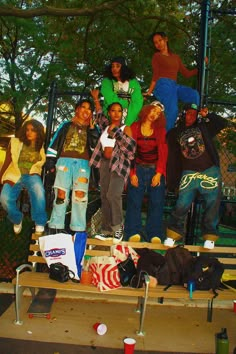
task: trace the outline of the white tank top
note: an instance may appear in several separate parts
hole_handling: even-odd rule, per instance
[[[115,145],[116,140],[117,139],[113,138],[114,139],[108,138],[109,133],[108,135],[108,130],[109,126],[107,126],[103,132],[100,138],[100,140],[102,147],[103,151],[105,148],[106,147],[114,147]],[[123,131],[124,131],[125,125],[124,125],[119,128]]]

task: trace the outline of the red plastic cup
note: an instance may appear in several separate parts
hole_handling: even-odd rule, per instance
[[[236,300],[234,300],[233,303],[233,310],[236,314]]]
[[[132,354],[134,353],[135,343],[136,345],[136,340],[132,338],[125,338],[124,341],[124,354]]]
[[[98,335],[104,335],[107,331],[107,326],[105,324],[101,323],[95,323],[93,326],[94,329]]]
[[[83,284],[91,284],[92,282],[92,272],[86,271],[82,271],[80,279],[80,283]]]

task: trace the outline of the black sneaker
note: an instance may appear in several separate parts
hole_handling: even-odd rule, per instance
[[[113,241],[114,244],[116,244],[122,241],[123,237],[123,225],[118,231],[114,232]]]
[[[96,234],[95,233],[94,238],[104,241],[108,240],[112,240],[113,238],[113,236],[109,234],[105,234],[101,233],[102,234]]]

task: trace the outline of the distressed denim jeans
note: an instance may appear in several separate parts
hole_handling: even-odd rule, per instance
[[[62,157],[58,159],[56,166],[56,176],[54,184],[55,196],[52,213],[50,218],[49,225],[50,228],[60,229],[64,229],[65,225],[65,219],[67,207],[70,199],[70,193],[72,190],[71,203],[71,208],[70,229],[73,231],[86,231],[86,215],[88,200],[88,194],[90,171],[89,160]],[[61,203],[57,203],[58,189],[65,191],[65,200]],[[80,198],[76,196],[76,191],[80,191],[84,192],[84,197]]]

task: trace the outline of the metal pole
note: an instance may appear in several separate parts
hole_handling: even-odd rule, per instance
[[[205,102],[205,97],[204,93],[205,85],[206,69],[205,58],[207,54],[208,30],[208,24],[210,5],[210,0],[203,0],[201,7],[201,21],[200,28],[199,61],[198,85],[198,89],[200,93],[200,106],[202,107]],[[186,231],[185,238],[186,244],[193,244],[194,240],[194,236],[196,232],[195,228],[196,226],[196,199],[192,204],[187,216],[186,225]]]
[[[204,0],[202,1],[201,10],[201,20],[200,37],[200,41],[199,62],[199,83],[198,87],[200,94],[200,105],[201,107],[204,103],[205,97],[204,92],[205,86],[206,66],[205,59],[207,55],[208,30],[208,25],[210,6],[210,0]]]
[[[55,81],[53,81],[50,88],[49,95],[49,99],[48,114],[46,126],[46,133],[45,144],[45,148],[46,150],[48,146],[51,138],[52,131],[52,127],[54,115],[55,106],[57,97],[57,85]]]

